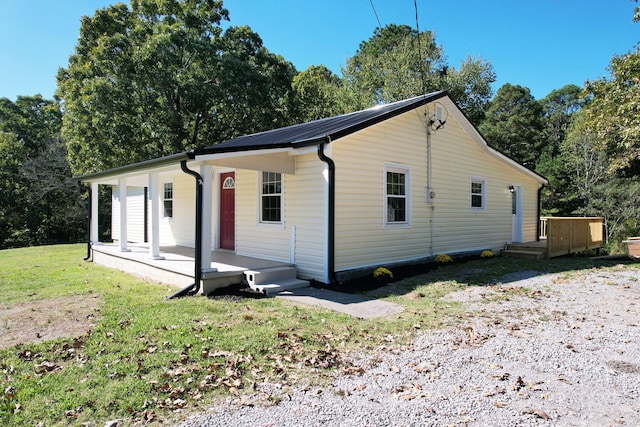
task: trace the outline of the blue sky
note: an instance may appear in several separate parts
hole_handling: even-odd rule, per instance
[[[529,87],[536,99],[544,98],[550,91],[571,83],[582,86],[585,81],[609,75],[606,69],[613,55],[626,53],[640,41],[640,24],[631,23],[635,3],[629,0],[417,0],[420,31],[433,30],[448,59],[449,65],[457,68],[466,55],[479,56],[492,63],[498,79],[494,86],[494,91],[506,82]],[[338,74],[348,58],[355,53],[360,42],[369,38],[378,24],[371,3],[375,9],[382,25],[393,23],[416,26],[414,0],[224,0],[224,5],[230,12],[231,25],[248,25],[261,36],[266,47],[294,64],[300,72],[310,65],[325,65]],[[52,99],[56,84],[55,76],[59,67],[65,67],[77,41],[81,16],[93,14],[96,9],[117,3],[109,0],[0,0],[0,96],[14,100],[19,95],[41,94]]]

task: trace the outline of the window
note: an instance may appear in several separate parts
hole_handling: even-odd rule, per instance
[[[471,209],[478,210],[484,210],[485,208],[484,192],[485,184],[483,179],[472,178],[471,183]]]
[[[385,181],[385,225],[409,225],[409,197],[410,193],[409,188],[409,169],[400,167],[385,165],[384,177]]]
[[[163,184],[163,218],[173,218],[173,182],[168,182]]]
[[[262,172],[262,176],[260,194],[260,222],[267,223],[282,223],[282,177],[280,173],[268,172]]]
[[[222,188],[225,189],[235,189],[235,181],[233,177],[230,176],[225,178]]]

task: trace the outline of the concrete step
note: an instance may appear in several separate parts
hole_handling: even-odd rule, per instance
[[[204,269],[202,273],[202,293],[205,295],[209,295],[217,289],[233,285],[242,283],[243,276],[242,271],[223,271],[221,272],[214,268]]]
[[[257,285],[251,285],[251,288],[263,293],[269,295],[277,294],[281,292],[296,289],[308,287],[310,286],[310,282],[305,280],[297,279],[288,279],[290,280],[279,281],[278,283],[274,283]]]
[[[287,290],[300,288],[309,286],[309,281],[297,279],[297,272],[294,266],[283,266],[256,270],[249,270],[244,272],[245,277],[248,284],[251,288],[266,294],[273,294]]]
[[[509,249],[501,251],[501,256],[513,257],[531,259],[542,259],[545,255],[543,251],[530,249],[532,250],[514,249]]]
[[[244,274],[249,285],[256,285],[267,284],[271,282],[276,282],[280,280],[284,280],[296,278],[297,272],[294,266],[278,266],[280,267],[275,267],[245,271]]]

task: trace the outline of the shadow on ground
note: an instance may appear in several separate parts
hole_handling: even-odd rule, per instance
[[[357,293],[365,293],[369,296],[380,298],[392,295],[402,295],[410,293],[417,287],[442,282],[453,281],[470,286],[488,286],[513,282],[553,273],[565,273],[570,274],[586,270],[606,268],[618,265],[640,265],[635,261],[628,258],[616,259],[593,259],[585,255],[572,255],[568,256],[548,259],[531,260],[503,257],[496,257],[488,259],[469,258],[458,259],[452,264],[440,266],[434,263],[409,266],[392,269],[394,278],[381,278],[366,277],[347,283],[338,289],[342,292]]]

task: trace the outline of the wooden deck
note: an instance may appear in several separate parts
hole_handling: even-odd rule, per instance
[[[535,242],[515,243],[508,245],[501,255],[536,259],[557,257],[601,248],[603,243],[603,217],[541,217],[541,235],[540,240]]]

